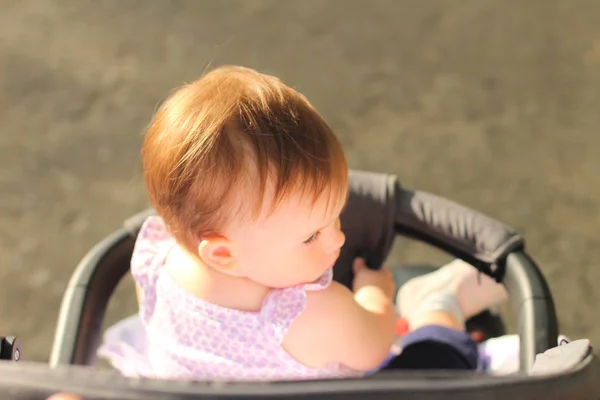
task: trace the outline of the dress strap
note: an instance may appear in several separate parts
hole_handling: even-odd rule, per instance
[[[169,232],[162,218],[155,216],[147,218],[143,224],[138,234],[131,261],[131,272],[134,279],[141,288],[143,295],[142,303],[140,305],[140,315],[143,322],[148,322],[153,312],[156,299],[156,284],[160,270],[163,266],[167,253],[174,246],[175,241]]]
[[[333,273],[332,269],[328,269],[325,273],[314,282],[283,289],[272,290],[267,296],[264,302],[261,310],[261,314],[268,336],[272,337],[277,343],[281,344],[292,322],[304,311],[306,304],[306,291],[314,291],[323,290],[329,286],[333,279]]]

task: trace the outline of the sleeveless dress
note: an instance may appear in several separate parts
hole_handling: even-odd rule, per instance
[[[313,283],[282,289],[271,290],[265,299],[259,312],[246,312],[222,307],[195,297],[178,286],[163,267],[166,256],[176,243],[160,217],[150,217],[143,225],[137,239],[131,262],[132,275],[143,291],[143,300],[138,314],[118,323],[107,331],[98,353],[126,376],[184,380],[223,380],[232,381],[255,380],[288,380],[355,377],[365,374],[335,363],[321,368],[306,367],[295,360],[282,348],[282,341],[291,324],[305,308],[307,291],[323,290],[331,284],[333,273],[331,269]]]

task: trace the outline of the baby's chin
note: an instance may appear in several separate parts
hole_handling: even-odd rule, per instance
[[[307,278],[299,282],[295,285],[293,286],[298,286],[302,285],[311,284],[317,282],[327,271],[331,269],[330,267],[323,270],[319,273],[312,274],[315,276],[313,276],[307,277]]]
[[[301,276],[303,277],[297,276],[298,280],[295,282],[291,281],[283,282],[285,281],[277,282],[272,282],[269,284],[264,283],[265,285],[274,289],[284,289],[290,287],[305,285],[314,283],[318,281],[327,273],[333,268],[334,264],[331,264],[326,267],[316,270],[309,275]]]
[[[309,282],[307,283],[313,283],[317,281],[324,275],[333,268],[334,264],[332,264],[322,270],[321,271],[320,273],[316,274],[316,276]]]

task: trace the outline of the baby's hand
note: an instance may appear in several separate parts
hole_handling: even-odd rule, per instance
[[[391,270],[383,265],[379,270],[370,269],[366,265],[364,259],[360,258],[355,258],[353,266],[354,273],[353,290],[355,294],[361,289],[368,286],[374,286],[382,290],[386,296],[393,300],[396,294],[396,287]]]

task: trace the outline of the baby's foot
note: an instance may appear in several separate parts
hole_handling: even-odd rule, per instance
[[[415,330],[421,327],[429,325],[439,325],[458,330],[465,331],[465,320],[460,305],[456,296],[452,293],[448,291],[437,291],[431,293],[422,299],[421,303],[415,304],[416,308],[407,316],[408,325],[411,330]]]
[[[508,296],[505,287],[486,275],[477,271],[474,267],[461,260],[457,259],[434,272],[421,276],[412,279],[402,286],[396,296],[397,309],[401,316],[410,320],[413,314],[421,307],[421,303],[436,292],[447,293],[455,296],[461,309],[462,315],[466,320],[495,305],[507,300]]]

